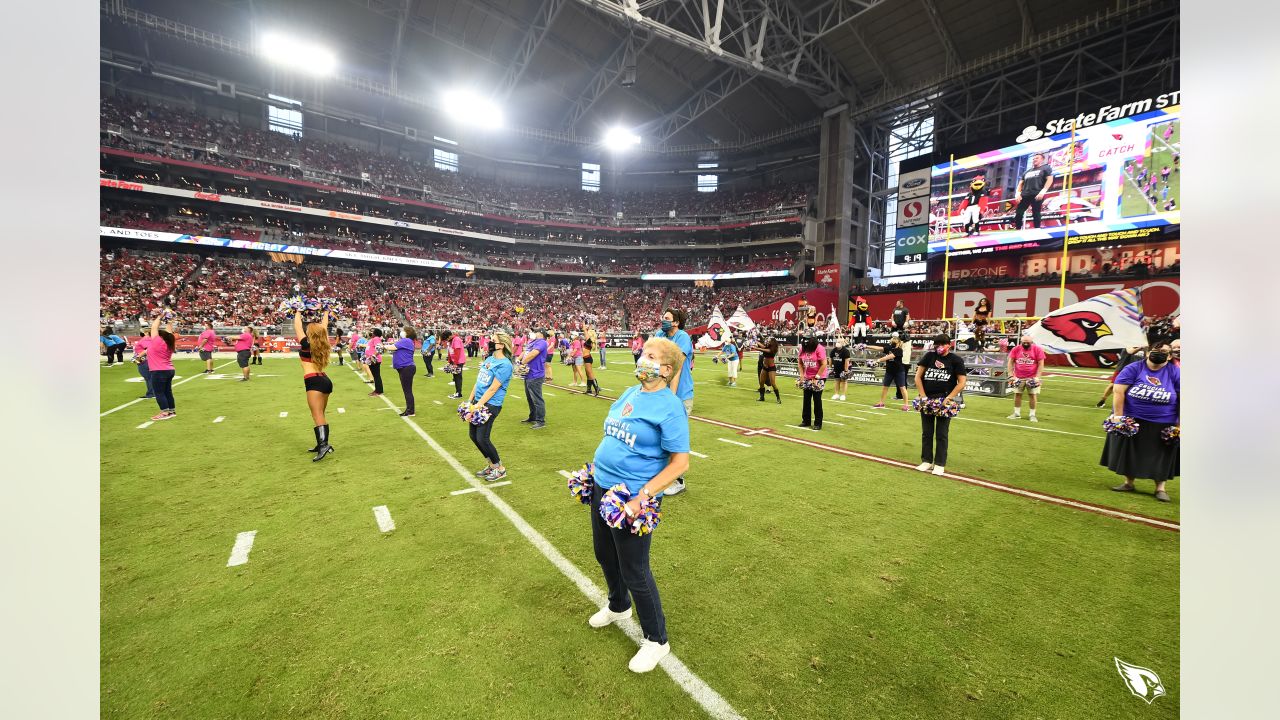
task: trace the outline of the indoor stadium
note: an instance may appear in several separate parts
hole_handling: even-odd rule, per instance
[[[100,4],[99,133],[100,716],[105,718],[1175,718],[1180,716],[1181,85],[1179,3],[1150,0],[315,0],[106,0]]]

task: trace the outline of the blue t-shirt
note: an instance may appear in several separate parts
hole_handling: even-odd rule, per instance
[[[690,336],[684,330],[679,329],[669,339],[676,344],[685,355],[685,360],[676,392],[676,396],[682,401],[692,400],[694,395],[692,375],[693,351],[693,346]]]
[[[118,335],[113,334],[108,336],[100,336],[100,342],[107,346],[112,347],[125,343],[126,341]]]
[[[535,356],[528,363],[529,370],[526,379],[540,379],[545,378],[545,366],[546,360],[549,355],[547,343],[544,339],[538,338],[528,342],[524,349],[525,354],[531,351],[536,351]]]
[[[734,361],[738,360],[738,351],[736,346],[732,343],[726,343],[722,351],[728,361]]]
[[[499,383],[499,388],[486,404],[500,407],[503,403],[513,372],[513,365],[509,359],[490,356],[483,361],[477,376],[477,383],[472,399],[473,403],[478,402],[491,385],[495,382]]]
[[[422,341],[421,352],[424,354],[430,354],[438,341],[434,335],[429,335]]]
[[[639,384],[625,391],[610,407],[604,425],[604,436],[594,455],[595,483],[606,490],[619,483],[624,483],[634,497],[642,486],[667,466],[670,453],[690,451],[688,418],[681,401],[667,388],[652,392],[643,392]]]
[[[1124,403],[1124,414],[1140,421],[1144,420],[1159,423],[1177,423],[1179,419],[1178,399],[1180,387],[1180,369],[1170,361],[1158,371],[1152,371],[1144,360],[1129,364],[1116,376],[1115,384],[1129,386]]]

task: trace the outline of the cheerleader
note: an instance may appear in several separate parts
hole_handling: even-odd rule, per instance
[[[513,372],[513,366],[509,357],[513,349],[511,337],[505,333],[497,333],[494,338],[495,352],[481,363],[473,390],[470,396],[470,406],[473,411],[484,405],[490,412],[490,418],[481,425],[470,424],[469,434],[471,440],[488,462],[487,466],[475,474],[487,481],[496,481],[506,476],[506,470],[502,463],[498,451],[491,441],[492,428],[501,410]]]
[[[383,396],[384,388],[381,373],[383,334],[381,329],[375,327],[370,332],[364,355],[364,362],[373,379],[374,389],[368,396]]]
[[[836,337],[835,347],[830,356],[831,364],[836,380],[836,387],[833,396],[833,400],[847,400],[848,375],[850,371],[852,362],[852,354],[848,346],[848,341],[843,337]]]
[[[251,348],[251,356],[250,363],[253,365],[262,365],[262,354],[261,356],[262,339],[255,334],[254,342]]]
[[[459,400],[462,396],[462,369],[467,361],[466,344],[461,334],[446,331],[442,337],[442,344],[446,344],[448,348],[447,363],[456,367],[452,374],[455,392],[447,397]]]
[[[585,385],[587,394],[591,394],[594,387],[594,394],[598,397],[600,393],[600,388],[595,376],[593,367],[594,363],[593,355],[594,343],[592,339],[588,338],[582,342],[582,354],[581,359],[583,363],[583,369],[586,379]]]
[[[777,403],[781,405],[780,393],[776,378],[776,356],[779,350],[779,345],[776,338],[769,337],[766,341],[757,343],[753,349],[760,352],[758,363],[759,401],[764,402],[767,387],[772,387]]]
[[[575,334],[569,346],[568,363],[572,369],[574,380],[570,386],[587,386],[586,382],[578,382],[583,379],[582,368],[584,361],[582,349],[583,345],[580,332]]]
[[[986,298],[982,297],[978,302],[972,317],[975,340],[976,344],[975,351],[980,352],[984,352],[986,348],[985,344],[986,328],[989,323],[990,313],[990,308]]]
[[[334,349],[337,357],[338,365],[340,366],[344,365],[344,344],[342,336],[342,331],[340,328],[336,330],[336,335]]]
[[[312,462],[318,462],[335,450],[329,442],[330,435],[325,413],[328,401],[334,387],[324,371],[329,361],[331,352],[328,333],[328,310],[322,314],[319,321],[308,324],[305,330],[300,309],[294,315],[295,336],[299,343],[298,353],[302,367],[307,404],[313,419],[316,444],[309,452],[315,452]]]
[[[811,427],[815,430],[821,430],[823,417],[822,398],[823,389],[817,389],[816,384],[824,382],[827,376],[829,365],[825,348],[814,335],[808,334],[802,341],[798,358],[800,374],[800,382],[804,383],[801,427]]]

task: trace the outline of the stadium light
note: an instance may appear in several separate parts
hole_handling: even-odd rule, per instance
[[[473,126],[489,130],[500,128],[504,121],[502,112],[496,103],[469,90],[455,90],[444,93],[444,109],[447,115],[460,125]]]
[[[267,33],[261,38],[260,53],[269,61],[320,76],[331,75],[337,68],[337,59],[333,52],[318,45],[275,33]]]
[[[608,149],[616,151],[621,151],[640,144],[641,137],[622,127],[613,127],[607,131],[603,139],[603,143]]]

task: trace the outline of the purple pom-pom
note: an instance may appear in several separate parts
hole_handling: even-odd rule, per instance
[[[567,480],[567,485],[571,495],[585,505],[590,504],[594,483],[594,463],[586,463],[581,469],[570,474]]]
[[[470,404],[465,402],[459,405],[458,410],[459,417],[470,424],[477,425],[483,425],[491,419],[492,415],[491,411],[485,406],[481,405],[475,410],[470,409]]]
[[[463,372],[464,365],[455,363],[447,363],[444,367],[444,371],[446,374],[459,375]]]
[[[518,378],[526,378],[529,372],[529,368],[527,364],[523,363],[517,363],[514,367],[513,374]]]
[[[1135,435],[1138,432],[1139,424],[1134,418],[1126,416],[1119,416],[1112,414],[1102,424],[1104,429],[1109,433],[1115,433],[1119,435],[1127,437]]]
[[[624,508],[626,504],[631,498],[631,494],[624,484],[620,483],[609,489],[602,498],[600,505],[600,514],[608,526],[615,529],[629,528],[633,534],[642,536],[653,532],[661,518],[656,498],[642,502],[639,514],[633,518],[628,517]]]

